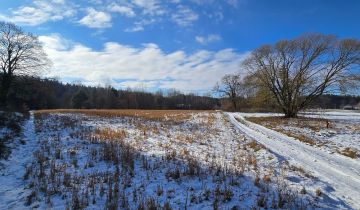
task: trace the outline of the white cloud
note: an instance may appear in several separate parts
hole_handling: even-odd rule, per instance
[[[241,3],[243,3],[247,0],[224,0],[220,1],[216,0],[189,0],[192,2],[199,5],[204,5],[208,4],[207,5],[211,4],[222,3],[224,2],[229,5],[236,8]]]
[[[144,30],[144,26],[140,25],[136,25],[136,23],[133,27],[127,28],[123,31],[126,32],[136,32],[143,31]]]
[[[213,0],[190,0],[190,1],[199,5],[210,4],[211,4],[215,1]]]
[[[199,15],[195,13],[195,12],[188,8],[184,6],[181,5],[177,7],[177,12],[172,15],[171,17],[173,21],[177,24],[182,27],[190,26],[194,21],[198,20]]]
[[[44,48],[47,49],[55,49],[59,51],[63,51],[68,50],[74,45],[74,43],[68,40],[64,39],[58,34],[53,34],[50,36],[40,36],[39,38],[44,45]]]
[[[202,44],[206,44],[219,41],[222,39],[220,35],[215,34],[211,34],[206,37],[200,36],[196,36],[195,39],[198,43]]]
[[[156,19],[152,19],[154,18],[150,19],[146,19],[139,21],[135,22],[133,26],[129,28],[127,28],[123,31],[128,32],[134,32],[143,31],[145,26],[148,25],[152,24],[156,22]]]
[[[26,25],[36,26],[44,23],[50,21],[57,21],[62,20],[65,18],[74,16],[76,12],[73,5],[68,4],[65,0],[34,0],[32,5],[28,6],[22,6],[11,11],[11,15],[0,15],[0,20],[9,21],[19,24]]]
[[[108,14],[104,12],[95,10],[94,8],[89,8],[88,7],[86,16],[85,16],[78,22],[81,24],[91,28],[106,28],[111,27],[112,23],[111,22],[111,16]]]
[[[226,0],[227,3],[232,6],[236,8],[237,8],[239,4],[239,0]]]
[[[143,9],[144,14],[155,15],[162,15],[167,12],[166,11],[166,10],[162,8],[161,4],[159,0],[131,0],[132,4],[133,4],[138,7]]]
[[[87,1],[93,4],[98,5],[105,3],[101,0],[89,0]]]
[[[220,7],[217,1],[213,0],[191,0],[191,3],[184,7],[183,0],[96,0],[82,1],[81,4],[76,1],[64,0],[27,0],[23,5],[13,9],[9,9],[7,13],[0,14],[0,21],[8,21],[23,25],[37,26],[50,21],[55,21],[68,20],[72,23],[78,23],[93,28],[107,28],[112,26],[112,22],[116,20],[110,15],[120,14],[114,17],[119,18],[119,15],[126,17],[132,18],[133,26],[121,29],[127,32],[145,31],[146,26],[155,23],[163,27],[162,23],[174,22],[181,27],[187,27],[191,26],[202,16],[207,15],[207,18],[213,19],[219,22],[223,20],[223,16],[222,11],[218,11]],[[221,3],[223,4],[236,6],[240,0],[222,0]],[[191,4],[198,6],[203,5],[207,7],[200,10],[193,10]],[[213,5],[214,12],[203,12],[208,9],[208,5]],[[86,14],[81,14],[84,10]]]
[[[109,10],[109,11],[119,13],[125,16],[130,17],[134,17],[136,15],[133,9],[130,7],[119,5],[115,3],[112,3],[112,4],[108,6]]]
[[[79,78],[87,85],[109,84],[119,88],[127,86],[138,86],[140,83],[146,87],[167,88],[175,88],[184,91],[193,91],[210,90],[219,79],[225,74],[239,72],[239,63],[245,58],[246,54],[240,54],[231,49],[226,49],[216,52],[203,50],[192,54],[189,54],[183,51],[177,51],[166,53],[155,44],[145,44],[141,47],[133,47],[111,42],[105,43],[102,50],[96,51],[81,44],[69,42],[56,35],[49,36],[40,36],[39,39],[44,45],[45,50],[54,64],[53,68],[49,75],[51,77],[56,77],[63,79],[69,75],[74,78]]]

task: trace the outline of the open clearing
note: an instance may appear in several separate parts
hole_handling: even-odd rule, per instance
[[[154,209],[239,209],[262,208],[308,209],[317,208],[340,209],[360,209],[359,199],[360,183],[360,165],[358,158],[351,158],[320,146],[307,144],[278,132],[248,121],[244,117],[262,117],[258,114],[226,113],[220,112],[192,111],[106,110],[45,110],[32,113],[29,119],[24,123],[22,133],[26,144],[15,147],[8,159],[0,161],[3,166],[0,175],[0,209],[48,208],[53,209],[105,209]],[[338,148],[342,148],[341,141],[336,141]],[[359,145],[355,142],[351,146],[357,149]],[[355,116],[351,121],[358,122],[359,118]],[[310,113],[308,117],[316,117],[316,113]],[[359,135],[356,131],[345,135]],[[336,116],[333,112],[329,118]]]
[[[354,159],[359,158],[360,146],[360,113],[344,112],[329,112],[327,113],[304,113],[297,119],[287,119],[277,116],[262,116],[259,114],[255,114],[252,118],[251,114],[242,114],[249,121],[259,124],[268,128],[290,136],[307,144],[317,147],[330,153],[338,153],[350,157]]]
[[[356,113],[336,112],[322,114],[316,113],[306,113],[302,115],[314,118],[323,117],[317,120],[317,127],[313,125],[314,121],[308,120],[293,120],[289,123],[287,119],[285,124],[279,117],[271,117],[271,114],[264,115],[260,114],[254,114],[228,113],[232,123],[241,131],[251,138],[255,139],[275,153],[281,156],[292,164],[301,165],[307,170],[314,172],[315,176],[329,184],[329,193],[333,195],[346,198],[353,205],[359,208],[360,193],[360,162],[355,154],[350,159],[347,155],[334,153],[329,150],[328,145],[335,145],[349,144],[353,147],[352,151],[357,151],[359,147],[360,136],[359,129],[359,125],[360,115]],[[312,144],[306,141],[298,139],[297,135],[305,136],[305,138],[310,138],[314,129],[321,134],[331,132],[332,137],[320,139],[325,142],[319,146],[316,141]],[[248,121],[244,116],[251,120],[271,127],[281,131],[281,133]],[[322,124],[327,125],[327,120],[331,120],[331,124],[332,128],[323,128]],[[306,124],[303,126],[299,126],[299,121]],[[292,131],[289,135],[288,131]]]

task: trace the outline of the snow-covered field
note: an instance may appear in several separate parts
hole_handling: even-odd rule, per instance
[[[26,117],[23,115],[19,113],[7,113],[0,111],[0,160],[3,159],[7,159],[11,152],[11,150],[19,145],[24,143],[23,139],[21,137],[22,124],[23,124]],[[2,168],[2,164],[0,161],[0,169]]]
[[[262,113],[241,113],[241,115],[251,121],[255,122],[264,126],[304,141],[329,153],[336,153],[351,157],[356,159],[360,157],[360,113],[348,111],[331,111],[327,112],[323,111],[324,112],[304,112],[299,115],[304,118],[288,120],[279,118],[276,117],[282,116],[278,114]]]
[[[309,112],[303,113],[300,115],[311,119],[290,120],[278,119],[279,114],[243,113],[228,113],[233,123],[244,133],[261,143],[275,153],[281,156],[290,162],[296,165],[302,165],[304,169],[314,173],[315,176],[329,185],[329,196],[334,197],[343,197],[353,208],[360,209],[360,163],[359,159],[360,143],[360,114],[351,112],[339,111],[333,112]],[[315,143],[308,143],[306,139],[299,140],[305,137]],[[248,120],[257,122],[267,127],[261,126]]]
[[[35,112],[23,126],[23,134],[26,144],[15,147],[9,159],[0,161],[6,166],[0,173],[0,209],[30,209],[34,208],[47,209],[105,209],[156,209],[240,209],[263,208],[308,209],[317,208],[340,209],[359,209],[359,161],[336,153],[332,154],[320,148],[308,145],[246,120],[241,113],[170,111],[158,112],[154,111],[107,112],[60,112]]]

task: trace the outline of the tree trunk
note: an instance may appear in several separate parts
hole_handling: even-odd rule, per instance
[[[237,111],[237,106],[235,97],[234,99],[233,97],[232,102],[234,107],[234,111]]]
[[[285,118],[297,118],[297,113],[299,112],[291,109],[287,109],[283,112],[285,113]]]
[[[0,97],[0,107],[5,108],[6,108],[7,104],[7,98],[8,92],[10,88],[11,84],[11,80],[12,80],[11,76],[6,74],[3,74],[1,78],[1,82]]]

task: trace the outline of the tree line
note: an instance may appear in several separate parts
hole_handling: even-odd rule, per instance
[[[154,93],[144,92],[146,91],[128,89],[124,90],[118,90],[110,86],[106,87],[96,87],[86,86],[79,84],[65,84],[54,79],[42,79],[38,77],[20,76],[14,78],[7,97],[8,108],[12,110],[66,109],[188,109],[207,110],[220,109],[228,111],[234,111],[233,103],[228,97],[220,98],[208,96],[198,96],[194,94],[185,94],[173,89],[165,91],[158,91]],[[237,107],[237,111],[264,111],[269,112],[280,111],[277,106],[275,101],[270,98],[256,96],[254,97],[241,95],[235,98],[235,103]],[[310,108],[317,108],[340,109],[347,105],[355,106],[360,103],[360,96],[330,95],[322,95],[311,103]]]
[[[217,108],[220,104],[220,99],[204,96],[198,96],[194,94],[184,94],[177,90],[159,91],[155,93],[151,93],[143,91],[127,89],[125,90],[118,90],[110,86],[106,87],[96,87],[86,86],[79,84],[65,84],[53,79],[42,79],[38,77],[22,76],[15,76],[13,80],[12,84],[7,95],[7,105],[9,109],[19,110],[58,109],[62,108],[91,109],[199,109],[207,110]]]

